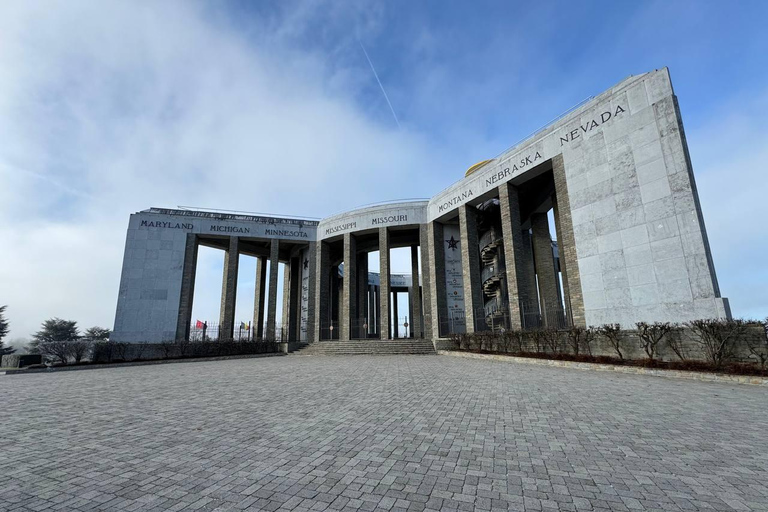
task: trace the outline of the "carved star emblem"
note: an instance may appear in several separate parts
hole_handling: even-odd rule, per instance
[[[304,269],[308,269],[308,263],[309,263],[308,259],[305,258],[304,262],[303,263],[303,267]]]
[[[458,247],[459,240],[454,240],[456,239],[452,236],[450,240],[446,240],[447,244],[448,244],[448,248],[455,251]]]

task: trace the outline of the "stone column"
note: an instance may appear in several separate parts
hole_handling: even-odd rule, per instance
[[[373,312],[375,319],[375,328],[374,332],[375,336],[380,338],[381,317],[380,294],[380,286],[374,286],[373,294],[376,306]]]
[[[376,317],[377,305],[375,301],[375,287],[370,285],[367,287],[368,291],[368,317],[367,315],[368,329],[366,335],[367,338],[369,333],[376,333]]]
[[[229,237],[229,244],[228,248],[225,252],[225,258],[223,270],[223,277],[220,314],[219,340],[229,340],[233,339],[236,295],[239,258],[239,238],[235,236]]]
[[[406,319],[408,326],[404,328],[404,336],[408,338],[413,338],[414,327],[413,322],[413,303],[411,300],[412,296],[411,291],[411,287],[409,287],[407,291],[408,295],[408,313]]]
[[[269,293],[267,317],[266,339],[269,341],[276,341],[276,336],[277,290],[279,263],[279,240],[273,239],[270,243],[270,260],[269,283]]]
[[[308,284],[307,311],[306,337],[308,342],[318,341],[315,330],[316,314],[316,306],[317,308],[315,293],[317,283],[316,278],[317,273],[316,266],[316,257],[318,242],[310,242],[307,253],[308,264],[306,270],[309,274]]]
[[[549,326],[556,325],[554,316],[559,308],[556,276],[554,272],[554,262],[548,218],[546,213],[535,213],[531,215],[534,256],[539,289],[540,309],[545,325]]]
[[[380,285],[379,302],[380,314],[379,318],[380,332],[380,339],[385,340],[390,338],[390,302],[391,298],[390,277],[390,259],[389,255],[390,243],[390,237],[387,228],[379,228],[379,243],[380,265]]]
[[[179,303],[179,309],[176,332],[176,341],[189,340],[190,333],[195,282],[198,251],[198,244],[197,235],[192,233],[187,233],[184,258],[182,279]]]
[[[586,326],[583,298],[572,221],[570,203],[563,159],[562,155],[558,155],[552,160],[558,210],[556,214],[558,235],[558,246],[561,270],[566,291],[566,303],[569,307],[571,318],[574,324],[580,326]]]
[[[527,320],[531,322],[538,316],[539,312],[538,289],[536,279],[536,272],[534,264],[532,241],[529,230],[524,230],[522,234],[523,245],[522,258],[522,265],[523,275],[521,280],[526,282],[526,289],[530,294],[521,297],[525,309],[520,314],[527,316]],[[525,325],[525,316],[522,321]]]
[[[368,310],[368,253],[364,252],[358,256],[357,271],[358,278],[357,283],[357,316],[356,323],[358,326],[356,337],[363,338],[367,338],[367,328],[362,327],[365,325],[370,325],[367,318]]]
[[[318,341],[324,339],[328,334],[328,329],[330,325],[330,302],[331,304],[330,275],[331,268],[330,259],[330,249],[327,243],[320,241],[316,243],[316,254],[315,261],[316,270],[314,278],[315,284],[315,315],[313,328],[315,333],[314,339]]]
[[[447,334],[447,329],[441,328],[441,321],[448,321],[445,268],[445,241],[443,235],[443,225],[437,222],[432,222],[427,225],[426,234],[429,257],[425,257],[422,252],[422,269],[426,264],[426,271],[424,275],[428,278],[425,284],[429,301],[425,300],[425,309],[430,317],[428,323],[425,315],[425,323],[431,325],[431,332],[428,332],[430,340]]]
[[[288,341],[294,342],[299,341],[300,335],[301,301],[301,273],[302,263],[300,257],[293,257],[290,261],[289,299],[288,306]]]
[[[343,312],[340,306],[343,302],[343,280],[339,276],[339,266],[333,266],[331,272],[331,282],[330,286],[331,290],[330,311],[330,325],[334,326],[332,332],[329,328],[329,334],[332,335],[331,339],[340,339],[340,327],[343,323]]]
[[[358,318],[357,311],[357,261],[356,238],[351,233],[344,233],[344,264],[342,310],[343,323],[340,327],[340,340],[349,340],[357,336],[357,322]]]
[[[459,220],[460,228],[464,294],[466,330],[470,333],[480,330],[484,330],[484,315],[480,312],[484,306],[480,271],[479,245],[477,227],[477,211],[472,207],[465,204],[459,207]]]
[[[398,322],[399,324],[398,309],[398,294],[396,291],[392,291],[393,311],[393,338],[395,339],[399,337],[399,327]]]
[[[289,312],[290,290],[290,282],[291,278],[290,269],[290,261],[284,268],[284,276],[282,302],[282,313],[281,326],[276,332],[277,337],[283,341],[285,341],[289,331]]]
[[[507,296],[510,318],[510,328],[519,330],[522,326],[520,307],[521,298],[531,296],[527,289],[527,282],[523,277],[525,272],[523,264],[524,256],[524,248],[517,188],[506,182],[498,188],[501,208],[501,219],[504,248],[506,275]]]
[[[257,258],[255,287],[254,308],[253,321],[255,325],[254,335],[255,339],[262,340],[264,336],[264,314],[266,307],[265,297],[267,276],[266,272],[267,268],[266,261],[262,256]]]
[[[419,246],[413,245],[411,248],[411,258],[412,284],[409,293],[409,303],[412,305],[409,308],[411,315],[410,323],[411,327],[411,331],[413,334],[413,338],[423,338],[423,330],[421,318],[422,314],[421,311],[422,309],[419,276]]]

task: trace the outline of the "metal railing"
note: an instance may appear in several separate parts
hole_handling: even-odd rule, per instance
[[[499,277],[503,275],[505,271],[505,265],[490,265],[482,267],[481,272],[481,282],[484,283],[490,279],[498,276]]]
[[[495,228],[491,228],[480,237],[478,242],[478,246],[481,251],[486,247],[491,244],[497,241],[502,239],[501,233],[500,235]]]

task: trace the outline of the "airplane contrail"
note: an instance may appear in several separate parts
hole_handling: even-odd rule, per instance
[[[358,41],[365,56],[379,85],[382,92],[386,100],[394,118],[399,129],[401,128],[399,121],[391,103],[380,79],[379,78],[374,66],[364,46],[360,39]]]

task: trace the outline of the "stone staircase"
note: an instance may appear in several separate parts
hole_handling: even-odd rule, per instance
[[[307,344],[291,353],[298,355],[392,355],[407,354],[432,355],[436,354],[433,344],[430,340],[414,339],[380,340],[364,340],[332,341],[323,341]]]

